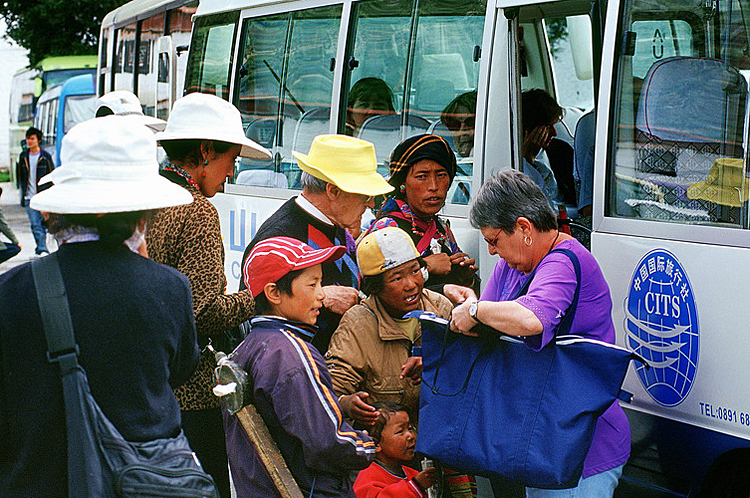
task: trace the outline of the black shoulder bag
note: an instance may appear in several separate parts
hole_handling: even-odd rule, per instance
[[[182,432],[176,437],[158,439],[146,442],[127,442],[103,413],[91,394],[86,373],[77,360],[79,349],[75,339],[66,291],[55,254],[32,261],[32,272],[48,346],[48,360],[59,365],[63,388],[67,430],[68,492],[70,498],[114,497],[123,498],[148,497],[152,498],[171,497],[219,498],[213,479],[204,471]]]

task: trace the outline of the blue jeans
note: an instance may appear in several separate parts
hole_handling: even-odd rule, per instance
[[[6,249],[0,250],[0,263],[1,263],[9,259],[18,254],[21,250],[19,246],[8,242],[4,244]]]
[[[526,488],[526,498],[611,498],[617,486],[623,470],[623,465],[614,468],[588,477],[580,480],[578,486],[574,488],[555,490],[532,488]]]
[[[40,212],[32,209],[29,207],[27,202],[26,208],[30,223],[32,233],[36,243],[36,254],[39,254],[43,252],[49,252],[46,246],[46,237],[47,231],[44,225],[42,216]]]

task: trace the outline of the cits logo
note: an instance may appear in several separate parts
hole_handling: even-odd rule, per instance
[[[629,292],[624,304],[627,347],[644,357],[652,367],[648,370],[643,364],[635,368],[642,384],[648,393],[656,402],[665,406],[676,406],[684,400],[692,387],[696,375],[699,352],[699,326],[694,295],[689,280],[677,258],[671,253],[662,249],[656,249],[645,255],[638,264],[631,281]]]

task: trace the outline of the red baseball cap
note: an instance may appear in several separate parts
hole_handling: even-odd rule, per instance
[[[273,237],[262,241],[253,248],[243,266],[243,278],[246,286],[255,298],[262,292],[266,284],[276,282],[285,275],[292,271],[307,268],[340,258],[346,251],[345,246],[335,246],[317,250],[298,240],[287,237]]]

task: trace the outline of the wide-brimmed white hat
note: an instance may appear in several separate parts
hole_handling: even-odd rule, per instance
[[[181,98],[174,103],[164,131],[156,135],[156,139],[160,142],[174,140],[194,139],[201,140],[213,140],[242,145],[240,156],[253,159],[271,159],[271,153],[265,148],[245,136],[240,113],[234,105],[220,98],[210,94],[192,93]]]
[[[97,116],[102,108],[107,108],[112,111],[115,115],[122,116],[128,116],[133,120],[148,127],[154,131],[163,131],[167,123],[163,120],[155,117],[144,115],[141,104],[138,98],[134,93],[124,90],[120,90],[110,92],[98,98],[95,104]]]
[[[33,196],[29,205],[35,210],[63,214],[83,214],[127,212],[161,208],[192,203],[193,197],[186,189],[160,176],[157,158],[156,141],[152,132],[127,117],[114,115],[89,120],[76,125],[63,138],[61,150],[61,166],[39,180],[41,185],[52,181],[54,186]]]

